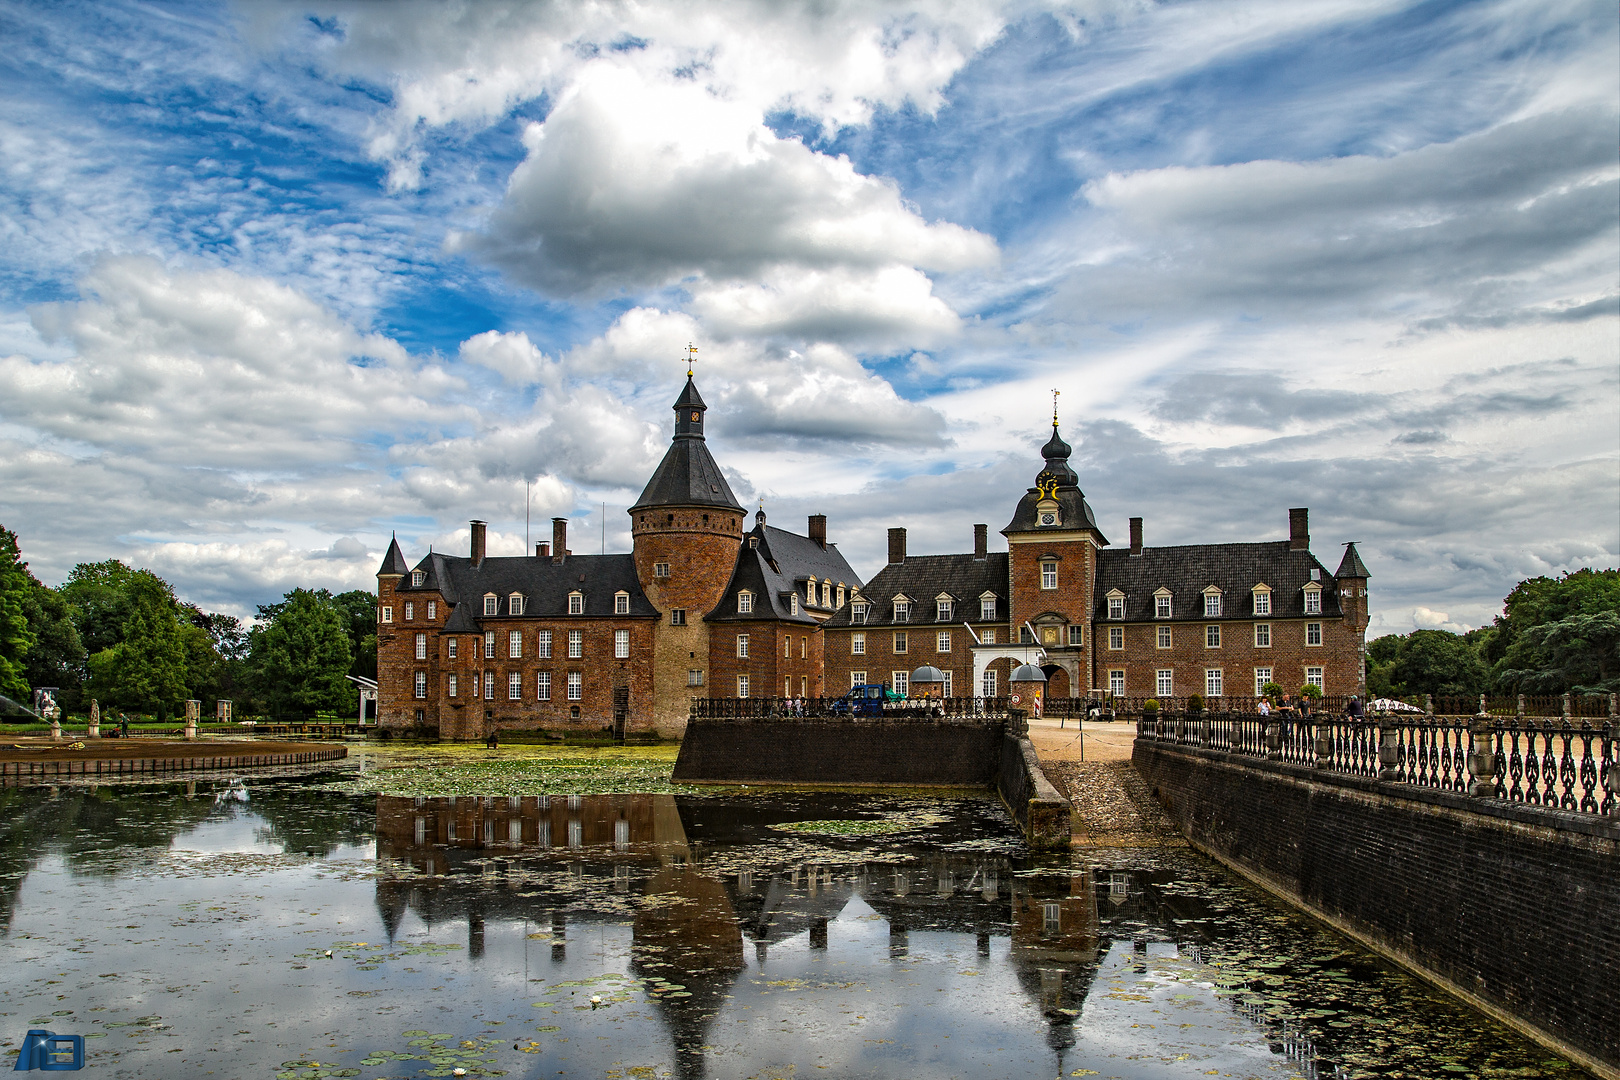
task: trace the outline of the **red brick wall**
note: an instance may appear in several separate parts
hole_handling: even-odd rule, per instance
[[[892,683],[892,672],[903,669],[908,675],[919,666],[931,665],[952,673],[952,695],[957,696],[978,696],[978,688],[971,685],[973,680],[972,640],[963,624],[913,623],[903,627],[908,637],[906,654],[895,654],[893,646],[894,626],[873,626],[824,630],[827,695],[838,696],[849,689],[853,671],[866,671],[870,682]],[[862,632],[866,634],[866,651],[863,656],[852,653],[853,635]],[[976,624],[974,630],[995,629],[999,641],[1006,641],[1006,628],[999,624]],[[938,648],[937,636],[940,631],[949,632],[950,651],[941,652]]]
[[[823,634],[819,627],[765,620],[711,624],[710,676],[707,695],[717,697],[736,697],[738,675],[747,674],[750,680],[749,697],[798,696],[802,680],[808,697],[818,697],[823,695]],[[741,633],[749,635],[749,656],[745,659],[736,656],[737,638]],[[784,695],[784,678],[791,679],[791,695]]]
[[[1011,641],[1017,642],[1026,620],[1032,623],[1045,612],[1055,612],[1088,630],[1082,636],[1083,645],[1077,651],[1082,678],[1090,668],[1093,643],[1089,631],[1089,623],[1094,607],[1094,588],[1096,569],[1096,552],[1090,540],[1068,540],[1059,542],[1043,537],[1020,536],[1009,538],[1009,594],[1011,598]],[[1048,590],[1040,588],[1040,557],[1049,553],[1058,555],[1058,589]],[[1071,696],[1083,696],[1086,688],[1082,686],[1070,690]]]
[[[1251,620],[1172,621],[1119,623],[1100,620],[1094,626],[1096,653],[1095,685],[1107,691],[1111,669],[1124,669],[1127,696],[1151,696],[1157,693],[1155,672],[1160,668],[1174,669],[1173,695],[1205,694],[1205,669],[1218,666],[1223,671],[1223,690],[1228,695],[1249,696],[1255,693],[1254,668],[1271,667],[1273,680],[1292,693],[1304,685],[1307,665],[1324,668],[1324,694],[1335,695],[1359,693],[1360,631],[1340,620],[1271,619]],[[1323,646],[1306,647],[1306,621],[1322,622]],[[1256,622],[1271,626],[1271,647],[1254,646]],[[1205,648],[1205,626],[1213,624],[1221,626],[1221,647]],[[1124,649],[1109,648],[1109,627],[1124,629]],[[1171,627],[1172,648],[1157,648],[1159,626]]]

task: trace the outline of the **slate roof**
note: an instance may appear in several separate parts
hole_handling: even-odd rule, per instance
[[[1350,577],[1367,578],[1371,576],[1361,559],[1354,543],[1347,543],[1345,552],[1335,576],[1341,578]]]
[[[403,593],[438,591],[452,607],[445,629],[474,630],[483,616],[483,597],[492,591],[498,598],[497,617],[510,618],[509,597],[515,592],[524,596],[523,618],[658,618],[658,614],[641,588],[632,554],[570,555],[559,563],[549,558],[526,557],[487,557],[475,569],[470,558],[433,553],[424,558],[416,568],[426,574],[422,586],[411,586],[407,577],[398,590]],[[567,615],[568,594],[576,590],[584,595],[584,615]],[[619,590],[629,593],[629,615],[614,615],[614,597]]]
[[[767,525],[762,514],[756,516],[756,527],[746,535],[730,582],[718,605],[704,620],[714,622],[736,622],[770,619],[813,625],[821,623],[811,612],[804,589],[808,578],[845,583],[847,597],[860,587],[860,580],[833,543],[824,548],[808,537]],[[755,596],[752,614],[737,613],[737,594],[745,588]],[[789,595],[797,592],[800,604],[799,613],[794,616]],[[754,547],[749,546],[749,539],[757,541]]]
[[[890,563],[862,588],[861,593],[871,606],[864,624],[852,624],[848,605],[826,623],[825,627],[955,625],[964,621],[1006,623],[1009,617],[1008,599],[1009,565],[1007,552],[992,552],[983,560],[976,560],[971,553],[941,555],[909,556],[901,563]],[[912,600],[910,621],[896,624],[893,618],[893,598],[900,593]],[[953,615],[947,624],[937,623],[936,599],[943,592],[955,600]],[[980,598],[985,591],[995,594],[997,607],[994,620],[980,619]]]
[[[377,576],[391,575],[404,576],[410,572],[402,552],[397,542],[397,538],[392,538],[391,542],[382,564],[377,572]]]
[[[630,512],[668,506],[714,506],[738,511],[742,510],[719,467],[707,447],[700,422],[693,424],[684,411],[691,408],[695,419],[706,409],[692,379],[688,377],[687,383],[673,407],[676,414],[676,429],[669,448]]]
[[[1263,583],[1271,588],[1271,609],[1268,618],[1305,618],[1303,591],[1314,568],[1318,573],[1317,583],[1322,586],[1322,618],[1341,616],[1333,575],[1307,550],[1291,550],[1289,540],[1272,542],[1215,544],[1144,548],[1141,556],[1132,556],[1126,548],[1099,551],[1094,619],[1099,622],[1118,621],[1107,619],[1107,593],[1116,589],[1125,594],[1126,621],[1166,621],[1154,619],[1154,593],[1163,586],[1172,592],[1171,620],[1207,621],[1204,615],[1204,590],[1213,584],[1223,590],[1222,619],[1254,619],[1252,587]]]
[[[1002,531],[1003,535],[1026,532],[1037,532],[1043,529],[1089,529],[1095,531],[1100,544],[1108,544],[1098,528],[1093,512],[1078,485],[1078,478],[1068,463],[1072,448],[1063,440],[1054,421],[1052,435],[1042,449],[1044,464],[1036,479],[1038,486],[1030,488],[1018,503],[1011,521]],[[1053,494],[1059,508],[1059,523],[1055,526],[1039,526],[1036,507],[1043,497],[1039,488],[1055,486]]]

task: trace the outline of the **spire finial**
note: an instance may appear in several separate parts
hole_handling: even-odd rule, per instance
[[[687,373],[689,378],[692,378],[694,374],[695,356],[697,349],[690,341],[686,349],[688,364],[688,369]]]
[[[1061,391],[1055,388],[1051,391],[1053,398],[1053,419],[1052,421],[1054,429],[1057,429],[1059,425],[1058,416],[1058,398]]]

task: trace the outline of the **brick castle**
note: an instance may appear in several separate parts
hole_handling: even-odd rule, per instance
[[[387,729],[427,729],[449,739],[481,738],[493,728],[683,732],[692,697],[822,697],[868,681],[905,691],[911,671],[928,664],[942,671],[948,696],[1004,695],[1013,666],[1035,663],[1049,675],[1047,699],[1100,693],[1133,697],[1252,696],[1268,681],[1293,691],[1309,683],[1332,695],[1361,692],[1368,573],[1352,543],[1332,574],[1310,552],[1307,510],[1290,509],[1288,540],[1145,548],[1140,518],[1132,518],[1129,548],[1111,548],[1085,499],[1054,418],[1043,466],[1003,530],[1009,551],[989,553],[986,524],[975,525],[972,553],[912,556],[902,527],[889,530],[888,564],[864,584],[828,538],[826,516],[813,514],[803,535],[769,525],[760,510],[751,529],[704,437],[706,407],[690,375],[677,401],[671,446],[633,507],[631,554],[575,555],[567,548],[566,519],[553,518],[553,538],[522,557],[487,557],[484,522],[473,521],[468,555],[429,554],[412,569],[393,541],[378,572],[378,720]]]

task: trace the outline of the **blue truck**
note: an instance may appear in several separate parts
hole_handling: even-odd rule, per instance
[[[880,715],[887,710],[892,711],[906,708],[906,699],[901,695],[889,689],[886,684],[866,684],[853,687],[844,695],[829,702],[828,709],[833,715],[846,716],[867,716]]]

